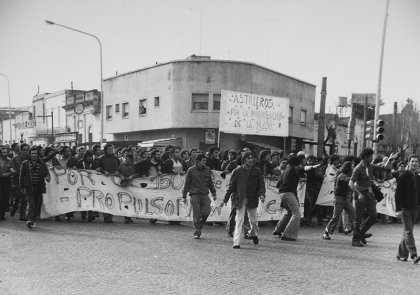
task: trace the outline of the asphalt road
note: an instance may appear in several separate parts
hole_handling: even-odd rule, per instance
[[[351,235],[334,234],[331,241],[321,240],[323,228],[318,226],[302,227],[297,242],[282,241],[271,234],[272,224],[260,228],[260,245],[255,245],[249,240],[242,241],[241,249],[232,249],[232,240],[226,236],[225,228],[218,226],[205,226],[201,240],[193,240],[191,224],[171,225],[164,223],[150,224],[144,220],[135,220],[135,224],[125,225],[122,218],[114,218],[114,224],[103,224],[102,219],[89,223],[80,220],[79,214],[73,221],[60,223],[49,220],[40,221],[36,230],[29,230],[24,223],[15,219],[0,222],[0,295],[46,294],[259,294],[420,294],[420,265],[414,265],[411,261],[401,262],[396,260],[396,253],[402,230],[401,224],[376,224],[372,229],[373,236],[364,248],[351,247]],[[420,241],[420,226],[416,225],[415,235]]]

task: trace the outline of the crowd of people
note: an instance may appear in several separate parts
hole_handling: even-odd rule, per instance
[[[322,238],[329,241],[336,228],[346,234],[353,233],[351,244],[355,247],[363,247],[372,235],[368,231],[374,223],[381,219],[387,222],[402,222],[404,230],[397,257],[404,262],[410,257],[417,264],[420,259],[417,255],[413,233],[413,226],[417,222],[420,196],[419,156],[411,155],[407,162],[399,160],[399,153],[392,154],[388,157],[378,157],[373,161],[373,150],[368,148],[363,150],[358,158],[350,156],[342,157],[335,155],[320,159],[302,152],[288,154],[264,149],[257,153],[247,148],[238,151],[228,150],[222,152],[215,145],[206,152],[198,149],[182,150],[169,144],[163,151],[158,149],[144,150],[136,146],[115,148],[110,144],[72,147],[66,146],[30,146],[25,143],[15,143],[10,146],[0,146],[0,220],[6,220],[6,212],[12,217],[18,212],[20,221],[25,221],[29,229],[36,227],[35,220],[39,218],[43,195],[46,191],[45,181],[49,181],[50,176],[48,167],[52,167],[96,170],[106,176],[115,175],[121,177],[121,185],[128,184],[135,178],[153,176],[160,174],[187,174],[182,194],[185,203],[190,202],[193,213],[193,237],[199,240],[210,213],[210,204],[209,191],[213,196],[213,200],[217,200],[216,192],[211,175],[211,170],[221,171],[221,177],[231,173],[229,185],[225,195],[219,198],[220,207],[231,201],[232,207],[226,227],[229,237],[233,237],[233,248],[239,249],[242,238],[251,239],[255,244],[259,244],[258,231],[257,209],[259,202],[264,202],[266,190],[263,177],[278,178],[277,187],[281,204],[286,212],[274,227],[273,235],[287,241],[297,241],[300,226],[311,224],[315,216],[320,227],[326,224]],[[377,217],[376,204],[383,196],[372,180],[380,181],[397,178],[397,187],[395,195],[396,208],[401,218]],[[335,175],[334,186],[334,207],[316,206],[317,200],[326,172]],[[301,216],[300,204],[297,196],[297,185],[303,178],[306,183],[304,207],[304,216]],[[91,222],[100,216],[98,212],[81,212],[81,219]],[[103,218],[104,223],[113,223],[113,215],[104,213]],[[75,216],[71,212],[65,214],[64,219],[69,221]],[[124,223],[134,223],[130,217],[125,217]],[[55,221],[61,221],[61,216],[56,216]]]

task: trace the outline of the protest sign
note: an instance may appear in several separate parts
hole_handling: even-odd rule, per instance
[[[255,94],[243,93],[222,90],[221,97],[221,104],[219,124],[219,131],[227,133],[264,135],[273,136],[288,136],[289,126],[288,120],[289,114],[289,99]]]
[[[71,169],[50,168],[51,180],[47,185],[47,192],[44,196],[41,216],[45,218],[78,211],[96,211],[121,216],[165,220],[192,221],[192,206],[183,206],[182,197],[182,191],[185,179],[184,175],[178,174],[168,175],[164,174],[153,177],[134,179],[129,186],[121,186],[119,177],[112,175],[107,177],[93,170]],[[265,178],[266,190],[266,199],[264,203],[260,203],[258,209],[259,220],[278,220],[284,213],[284,209],[280,207],[280,201],[276,188],[277,178]],[[230,203],[222,208],[219,207],[226,192],[230,177],[229,173],[224,180],[219,171],[212,171],[213,180],[217,193],[217,200],[211,202],[211,212],[208,221],[227,221],[230,213]],[[301,184],[299,194],[302,211],[306,184]]]

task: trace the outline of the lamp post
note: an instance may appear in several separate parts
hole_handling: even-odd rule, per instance
[[[11,108],[10,91],[10,85],[9,80],[6,74],[0,73],[0,75],[6,78],[8,87],[8,96],[9,112],[9,117],[10,133],[10,139],[9,143],[11,146],[12,140],[12,129],[11,112]]]
[[[104,103],[103,82],[103,75],[102,54],[102,45],[99,39],[99,38],[92,34],[73,28],[66,26],[47,20],[45,20],[46,24],[50,25],[54,25],[58,26],[74,31],[90,36],[94,38],[98,41],[99,45],[100,53],[100,65],[101,93],[101,97],[100,101],[101,105],[101,113],[100,118],[101,122],[100,135],[100,144],[104,143],[103,142],[104,134]]]

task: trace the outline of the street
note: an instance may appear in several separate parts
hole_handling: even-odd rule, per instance
[[[335,233],[330,242],[322,239],[323,227],[315,225],[302,227],[297,243],[282,241],[271,234],[273,228],[271,224],[260,227],[260,245],[255,245],[249,240],[243,240],[240,249],[232,249],[232,241],[222,226],[204,226],[201,240],[193,240],[191,224],[171,225],[161,221],[154,225],[144,220],[135,219],[135,224],[124,224],[122,217],[114,217],[114,224],[105,224],[98,218],[92,223],[80,220],[80,215],[76,213],[76,218],[70,222],[39,221],[36,229],[30,230],[17,217],[0,222],[0,295],[44,294],[253,294],[365,294],[419,294],[420,265],[414,265],[411,260],[402,263],[396,259],[396,253],[402,230],[402,224],[375,224],[370,232],[374,234],[364,248],[351,247],[351,236]],[[420,241],[420,231],[418,225],[414,234]]]

